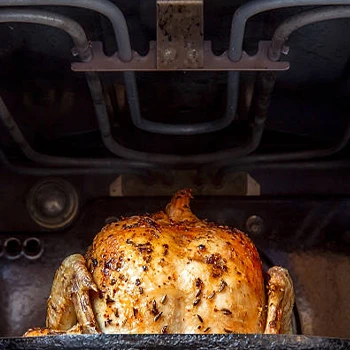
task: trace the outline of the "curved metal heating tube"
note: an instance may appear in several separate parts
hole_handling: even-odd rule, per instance
[[[76,22],[67,17],[49,12],[48,11],[19,9],[17,10],[7,9],[5,10],[0,10],[0,23],[12,22],[40,24],[63,30],[72,38],[79,56],[82,61],[89,61],[93,55],[85,33],[82,27]]]
[[[229,72],[227,78],[227,105],[225,115],[219,119],[214,121],[192,124],[170,124],[150,121],[143,118],[141,115],[140,107],[137,90],[135,74],[134,72],[125,72],[128,74],[124,74],[124,78],[126,87],[133,124],[140,129],[146,131],[154,133],[173,135],[192,135],[216,132],[225,128],[231,124],[234,120],[236,115],[238,97],[239,81],[239,72]]]
[[[115,142],[111,134],[108,116],[100,81],[97,73],[86,73],[97,116],[99,123],[102,138],[107,148],[113,153],[121,157],[138,159],[146,163],[133,163],[120,161],[112,159],[108,160],[92,159],[87,160],[62,157],[57,157],[41,154],[32,149],[24,137],[7,108],[2,99],[0,97],[0,117],[8,128],[13,138],[21,148],[28,158],[36,162],[53,166],[112,167],[130,164],[130,168],[144,167],[151,168],[149,164],[150,158],[150,154],[129,149]],[[0,13],[0,22],[23,22],[36,23],[50,26],[65,30],[69,35],[73,34],[72,38],[76,44],[80,55],[85,59],[89,59],[88,43],[83,30],[79,24],[66,17],[45,11],[14,10],[10,9]],[[242,146],[232,150],[217,153],[188,156],[166,155],[158,154],[152,155],[152,162],[171,163],[203,163],[225,158],[229,156],[239,156],[252,152],[258,145],[262,135],[263,125],[257,125],[252,130],[253,134],[252,139]]]
[[[340,152],[346,146],[350,140],[350,122],[342,135],[341,139],[329,147],[313,150],[275,154],[252,155],[243,159],[233,160],[226,166],[217,162],[216,166],[223,166],[218,172],[218,177],[237,169],[248,169],[258,167],[258,163],[281,162],[304,160],[328,157]],[[350,17],[350,6],[335,6],[307,11],[294,16],[288,19],[278,27],[273,36],[271,50],[277,49],[273,54],[281,55],[279,50],[283,47],[284,42],[293,31],[309,24],[325,20],[344,18]]]
[[[156,163],[180,165],[194,165],[223,160],[232,157],[239,157],[251,153],[256,149],[260,142],[264,126],[264,122],[257,119],[251,129],[251,137],[242,145],[235,148],[218,152],[194,155],[180,155],[168,154],[150,153],[134,150],[123,146],[115,141],[112,135],[108,115],[107,108],[104,99],[101,82],[97,73],[95,72],[86,72],[86,76],[94,103],[96,113],[102,138],[105,145],[111,152],[121,157],[132,159],[137,159],[145,162],[150,161]]]
[[[234,14],[232,20],[230,40],[229,53],[229,58],[233,61],[240,61],[242,54],[242,48],[246,24],[247,20],[251,17],[260,13],[271,10],[282,8],[301,6],[344,5],[348,5],[350,0],[255,0],[246,3],[238,8]]]
[[[151,181],[154,177],[152,176],[154,168],[150,168],[150,172],[143,168],[134,169],[129,166],[129,162],[125,163],[121,165],[113,164],[109,167],[105,166],[106,167],[66,168],[45,168],[31,167],[23,165],[15,165],[9,161],[4,152],[0,148],[0,164],[1,164],[12,172],[18,174],[22,175],[37,176],[41,177],[44,176],[75,176],[108,175],[115,175],[135,173],[145,177],[145,179]]]
[[[37,6],[56,6],[77,7],[92,10],[106,16],[111,21],[118,46],[118,55],[122,61],[127,62],[132,59],[132,51],[131,49],[129,33],[125,18],[123,14],[117,6],[107,0],[0,0],[0,7]]]
[[[188,135],[214,132],[222,129],[231,124],[235,117],[237,101],[237,92],[235,87],[238,86],[238,81],[239,73],[228,74],[228,106],[224,117],[217,121],[212,122],[187,125],[170,125],[162,123],[156,123],[142,118],[140,109],[136,79],[134,72],[123,72],[132,120],[137,127],[146,131],[165,134]],[[0,0],[0,6],[32,6],[51,5],[80,7],[96,11],[106,16],[111,22],[113,26],[119,50],[118,54],[124,62],[130,61],[132,57],[132,53],[129,34],[126,23],[125,18],[119,9],[113,4],[105,0],[76,0],[72,1],[62,0]]]
[[[334,19],[350,18],[350,6],[330,6],[330,7],[314,9],[315,10],[306,11],[294,16],[289,18],[282,23],[275,32],[271,41],[271,45],[268,52],[269,58],[272,60],[277,61],[280,59],[283,48],[289,37],[293,32],[305,26],[319,22]]]
[[[62,166],[66,167],[73,166],[99,168],[110,168],[113,170],[108,172],[115,172],[119,170],[122,172],[138,172],[139,169],[150,169],[154,168],[149,163],[133,162],[124,160],[110,159],[85,159],[65,157],[58,157],[42,154],[37,152],[29,145],[17,124],[10,113],[1,97],[0,98],[0,118],[6,126],[14,140],[29,159],[35,162],[52,166]],[[55,14],[47,11],[19,10],[8,9],[10,10],[0,10],[0,22],[20,22],[41,24],[57,28],[63,30],[70,35],[75,44],[81,60],[89,60],[91,57],[91,52],[87,38],[83,29],[78,23],[64,16]],[[87,170],[88,174],[91,169],[85,169],[83,173]],[[97,169],[100,174],[102,169]],[[2,158],[3,162],[6,162],[3,156]]]

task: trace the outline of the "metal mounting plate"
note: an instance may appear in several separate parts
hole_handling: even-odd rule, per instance
[[[289,69],[289,62],[275,62],[270,60],[267,53],[271,43],[270,41],[260,41],[258,51],[253,57],[244,52],[240,61],[234,62],[229,59],[226,51],[220,56],[214,55],[211,49],[211,41],[204,41],[204,47],[203,68],[159,68],[157,65],[157,50],[155,42],[150,42],[150,50],[146,56],[141,56],[134,51],[132,61],[126,63],[121,61],[117,53],[111,56],[106,56],[103,51],[102,42],[93,42],[92,45],[93,58],[88,62],[76,62],[72,63],[71,67],[73,71],[79,71],[83,72],[90,71],[95,71],[99,72],[108,71],[172,71],[174,70],[199,71],[284,71]]]
[[[203,0],[157,0],[157,69],[195,69],[202,68],[204,63],[203,56]]]

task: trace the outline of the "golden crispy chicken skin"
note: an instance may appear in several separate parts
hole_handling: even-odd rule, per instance
[[[291,319],[294,300],[293,284],[286,269],[275,267],[268,271],[269,279],[266,292],[261,263],[257,250],[249,238],[238,230],[200,220],[191,212],[189,205],[191,190],[182,190],[176,193],[164,212],[148,215],[129,217],[108,225],[96,236],[85,257],[78,254],[68,257],[56,273],[48,303],[46,329],[31,329],[24,335],[32,336],[69,333],[203,333],[267,333],[271,334],[288,333],[291,328]]]

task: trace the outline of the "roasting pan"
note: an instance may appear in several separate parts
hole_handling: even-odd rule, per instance
[[[312,337],[297,335],[245,335],[241,334],[219,335],[110,335],[73,335],[53,336],[26,338],[0,338],[0,349],[85,349],[89,350],[106,349],[276,349],[274,350],[283,349],[287,350],[298,349],[350,349],[350,340],[335,338]]]

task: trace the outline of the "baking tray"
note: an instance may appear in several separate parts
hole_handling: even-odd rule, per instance
[[[96,350],[105,349],[204,349],[283,349],[287,350],[304,349],[350,349],[350,340],[346,339],[332,338],[313,337],[297,335],[259,335],[254,334],[248,335],[240,334],[218,335],[119,335],[112,335],[101,334],[97,335],[73,335],[51,336],[27,338],[0,338],[0,349],[76,349]]]

